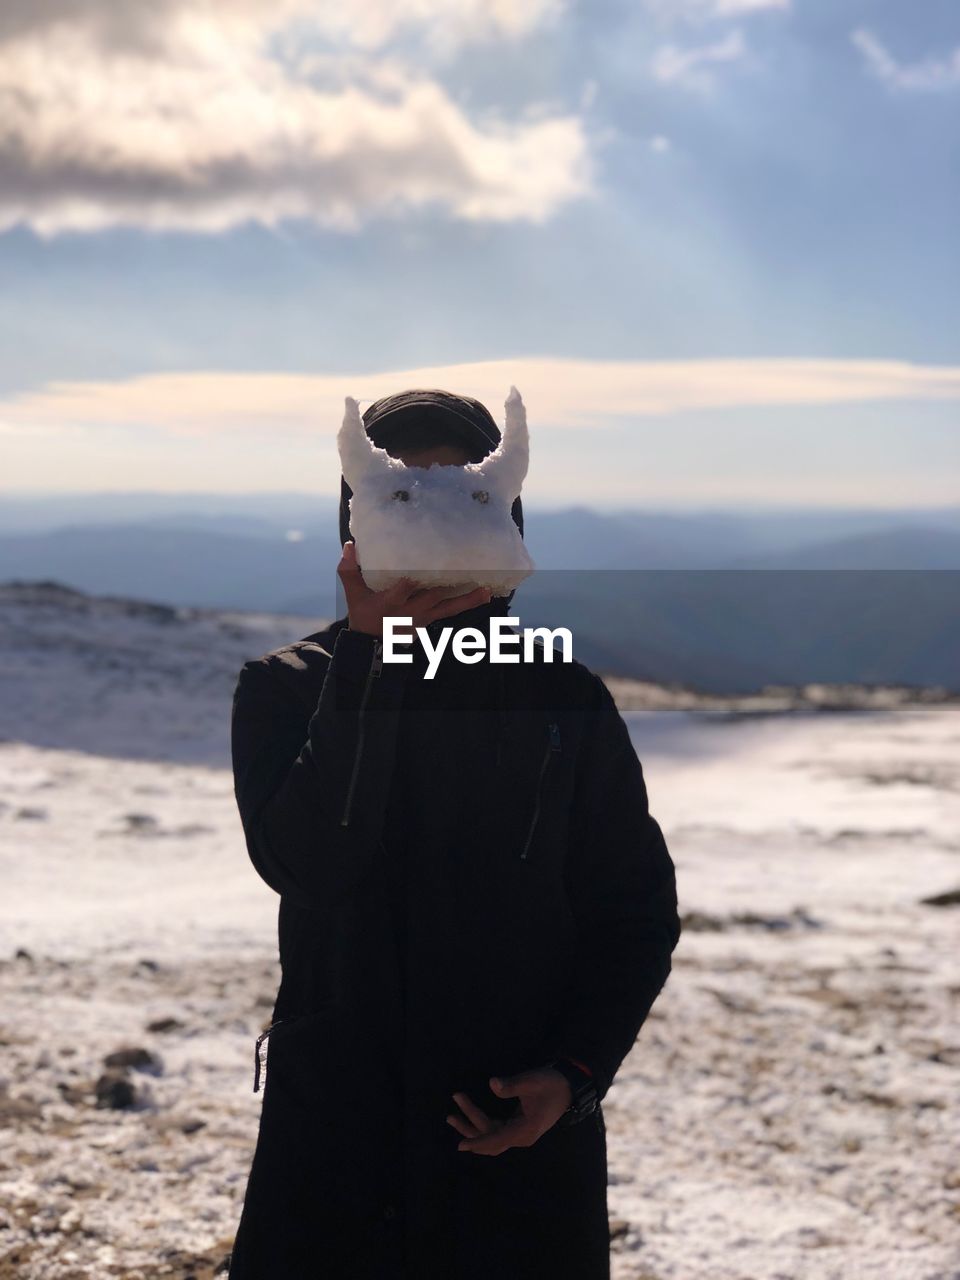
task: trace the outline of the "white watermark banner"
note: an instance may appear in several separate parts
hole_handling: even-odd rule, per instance
[[[573,660],[571,630],[565,627],[549,628],[544,626],[520,628],[520,618],[513,616],[495,616],[490,618],[488,635],[476,627],[445,627],[440,630],[435,641],[427,628],[418,626],[414,629],[428,660],[424,679],[433,679],[441,660],[448,648],[456,660],[465,664],[475,664],[488,655],[490,662],[516,664],[521,662],[554,661],[555,644],[559,642],[560,661],[570,664]],[[399,651],[398,646],[411,646],[415,637],[410,631],[412,617],[386,616],[383,620],[383,661],[393,663],[413,663],[412,653]],[[537,640],[542,641],[542,650],[538,650]],[[404,626],[407,631],[397,631]]]

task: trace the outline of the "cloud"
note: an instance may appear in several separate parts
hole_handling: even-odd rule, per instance
[[[646,9],[664,24],[679,23],[699,24],[720,19],[741,18],[764,12],[788,12],[791,7],[791,0],[644,0]]]
[[[502,422],[502,405],[511,382],[519,386],[532,422],[551,428],[588,429],[626,420],[695,410],[909,401],[960,401],[960,367],[919,365],[885,360],[763,359],[687,360],[648,362],[525,357],[363,374],[319,374],[202,372],[151,374],[116,382],[65,382],[0,401],[0,431],[29,434],[35,431],[138,427],[173,435],[243,434],[333,437],[342,417],[345,394],[359,398],[362,407],[381,396],[410,386],[440,386],[479,397]]]
[[[863,27],[851,32],[851,40],[861,53],[870,72],[890,88],[897,91],[930,92],[950,90],[960,87],[960,47],[955,48],[945,59],[930,59],[913,63],[899,63],[874,34]]]
[[[484,40],[522,37],[561,18],[566,0],[363,0],[362,4],[347,5],[338,0],[229,0],[131,0],[61,0],[5,0],[0,12],[0,41],[65,29],[84,31],[105,52],[126,48],[146,53],[193,43],[202,31],[218,30],[233,41],[258,42],[263,34],[299,21],[302,29],[344,45],[367,49],[380,48],[398,35],[414,33],[441,52],[451,52],[464,45]]]
[[[651,64],[651,72],[654,78],[661,83],[674,85],[694,91],[707,92],[713,88],[715,81],[713,67],[739,61],[746,54],[746,44],[741,31],[735,30],[713,44],[695,47],[681,48],[671,44],[661,46],[656,52]]]
[[[474,120],[440,83],[391,50],[391,40],[419,36],[431,58],[442,58],[464,43],[524,38],[559,14],[558,0],[506,4],[503,0],[369,0],[362,7],[303,0],[231,0],[229,7],[206,0],[48,0],[6,0],[0,16],[0,231],[22,222],[44,235],[127,225],[162,230],[221,231],[251,219],[269,226],[296,217],[350,232],[369,219],[433,206],[456,219],[542,222],[565,202],[591,194],[593,174],[587,139],[579,116],[528,110],[514,123],[490,114]]]
[[[738,16],[751,13],[770,10],[785,11],[790,8],[790,0],[705,0],[698,7],[705,8],[709,10],[713,16],[723,17]]]

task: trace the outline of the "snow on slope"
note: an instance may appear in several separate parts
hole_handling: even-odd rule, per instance
[[[72,748],[135,759],[158,759],[223,764],[229,762],[229,715],[224,716],[242,662],[322,628],[324,622],[301,617],[170,606],[143,601],[90,595],[53,583],[0,584],[0,739],[27,740],[37,745]]]
[[[956,1280],[960,1275],[958,928],[959,907],[923,905],[919,899],[960,887],[960,711],[949,703],[833,713],[727,718],[672,711],[628,714],[652,802],[675,859],[685,924],[671,977],[605,1102],[616,1280]],[[242,661],[314,628],[302,619],[235,619],[236,634],[210,614],[179,623],[126,606],[65,600],[61,612],[49,593],[6,605],[0,647],[0,1043],[0,1278],[28,1280],[211,1278],[229,1252],[255,1137],[260,1096],[252,1093],[253,1043],[276,994],[276,899],[248,862],[232,793],[225,737],[233,680]],[[104,1056],[125,1045],[157,1054],[152,1070],[130,1071],[136,1105],[122,1111],[94,1105]],[[125,687],[104,710],[104,680],[111,669]],[[132,676],[146,654],[149,679]]]

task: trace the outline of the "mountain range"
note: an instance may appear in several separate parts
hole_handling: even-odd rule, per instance
[[[539,569],[518,591],[512,607],[526,625],[570,626],[576,657],[605,672],[660,682],[679,682],[710,692],[747,692],[768,683],[844,682],[912,684],[960,689],[960,507],[927,512],[670,512],[602,511],[574,508],[526,511],[525,539]],[[90,497],[0,498],[0,581],[50,581],[78,591],[156,604],[298,616],[309,621],[343,614],[335,568],[339,555],[335,503],[305,495],[132,495]]]

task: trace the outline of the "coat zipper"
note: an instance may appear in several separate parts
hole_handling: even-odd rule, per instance
[[[520,856],[520,860],[527,860],[529,848],[539,819],[541,804],[544,777],[549,763],[553,755],[557,754],[561,751],[559,726],[552,721],[548,726],[548,739],[547,746],[542,759],[538,776],[534,808],[524,844]]]
[[[278,1019],[267,1027],[256,1040],[255,1053],[255,1066],[253,1092],[258,1092],[260,1088],[262,1066],[261,1057],[261,1047],[263,1043],[273,1030],[288,1019]]]
[[[341,824],[344,828],[349,825],[355,791],[358,779],[365,734],[365,714],[374,679],[380,676],[382,669],[382,640],[376,639],[374,653],[365,683],[358,715],[358,732],[356,749]]]

